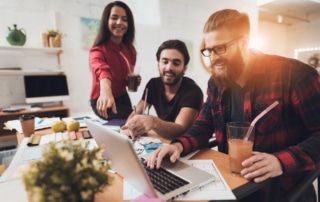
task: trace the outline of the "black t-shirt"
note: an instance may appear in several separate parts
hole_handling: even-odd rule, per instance
[[[182,83],[175,96],[168,102],[166,99],[164,86],[163,82],[160,77],[150,79],[146,86],[148,89],[147,103],[151,104],[155,109],[159,118],[163,119],[162,120],[174,122],[182,107],[186,107],[193,108],[200,111],[203,101],[203,95],[202,91],[198,85],[191,79],[186,77],[183,77]],[[143,101],[145,97],[145,90],[142,99]]]
[[[238,121],[243,122],[244,120],[244,96],[245,92],[244,88],[243,88],[236,83],[234,83],[231,88],[231,120],[234,121]]]

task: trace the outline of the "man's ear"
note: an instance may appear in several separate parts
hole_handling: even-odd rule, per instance
[[[183,71],[183,75],[184,75],[188,67],[189,66],[185,65]]]
[[[248,49],[249,43],[249,36],[247,35],[245,36],[244,36],[240,42],[240,46],[242,50],[244,50]]]

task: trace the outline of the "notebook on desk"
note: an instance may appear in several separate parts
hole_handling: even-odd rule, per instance
[[[146,195],[150,197],[157,198],[167,201],[173,199],[178,196],[185,194],[192,190],[197,189],[215,180],[214,176],[206,172],[182,162],[178,160],[177,162],[173,164],[165,158],[160,169],[156,169],[152,170],[148,169],[143,166],[143,160],[136,154],[131,142],[127,136],[118,133],[102,125],[95,123],[90,120],[85,120],[87,126],[94,139],[98,145],[104,145],[105,149],[102,156],[111,162],[111,167],[133,186]],[[172,186],[164,185],[169,182],[160,182],[159,180],[155,180],[149,175],[159,175],[163,173],[166,175],[166,179],[174,175],[180,179],[179,182]],[[156,181],[161,185],[154,185]],[[165,187],[157,187],[163,185]]]

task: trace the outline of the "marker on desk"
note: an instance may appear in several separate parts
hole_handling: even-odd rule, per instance
[[[40,119],[37,124],[41,124],[44,120],[45,119]]]
[[[136,106],[134,104],[133,108],[134,112],[134,115],[138,114],[136,112]]]
[[[142,114],[145,114],[148,115],[148,113],[146,114],[145,111],[147,107],[146,103],[147,104],[148,90],[148,88],[146,88],[145,93],[145,98],[143,106],[143,110]]]

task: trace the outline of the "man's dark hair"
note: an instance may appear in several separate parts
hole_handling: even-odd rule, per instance
[[[175,49],[179,51],[184,57],[184,65],[187,65],[189,62],[190,58],[187,47],[186,47],[185,43],[179,40],[168,40],[164,42],[159,46],[159,47],[156,54],[157,60],[158,62],[160,59],[160,55],[163,50],[168,49]]]

